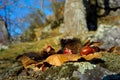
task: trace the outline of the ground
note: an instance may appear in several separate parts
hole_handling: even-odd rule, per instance
[[[18,70],[23,68],[23,67],[21,63],[15,59],[18,55],[23,54],[25,52],[32,52],[30,51],[34,52],[32,51],[36,52],[40,52],[43,49],[48,45],[50,45],[54,48],[55,48],[56,51],[60,49],[60,45],[59,40],[64,36],[62,35],[54,35],[54,37],[49,37],[45,39],[43,39],[39,41],[29,42],[19,43],[15,44],[17,43],[14,43],[8,46],[9,48],[5,50],[1,50],[0,53],[0,77],[4,75],[4,73],[7,77],[8,76],[11,74],[14,76],[15,75],[17,74],[13,74],[12,73],[16,73],[20,71]],[[119,65],[120,58],[120,54],[118,54],[111,52],[113,53],[107,52],[100,52],[98,53],[102,54],[101,60],[102,59],[106,62],[103,64],[99,66],[101,66],[113,72],[120,73],[120,63]],[[47,72],[51,72],[52,74],[55,73],[50,71],[52,70],[49,70],[42,75],[45,76],[46,76]],[[28,80],[34,78],[35,77],[27,76],[27,78],[25,78],[26,80],[28,78]],[[101,22],[103,23],[105,19],[105,22],[108,18],[109,20],[109,17],[105,17],[107,18],[103,18],[103,22],[101,20],[100,24]],[[116,18],[112,21],[117,20],[118,20],[118,16],[116,20]],[[94,32],[90,32],[90,34],[94,34]],[[9,71],[8,74],[6,74],[7,72],[8,71]],[[60,69],[61,69],[61,67],[57,68]],[[55,71],[59,72],[57,70],[57,69]],[[65,76],[67,75],[63,75],[61,76]],[[24,74],[25,73],[21,74],[24,75]],[[112,22],[111,20],[110,23]],[[12,78],[10,79],[12,80]],[[6,78],[5,80],[7,80]],[[76,78],[75,80],[77,80]],[[71,68],[70,69],[71,71]],[[24,79],[23,77],[22,78]]]

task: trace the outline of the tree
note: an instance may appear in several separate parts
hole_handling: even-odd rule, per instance
[[[57,23],[59,24],[63,22],[64,16],[64,6],[65,0],[50,0],[51,2],[51,6],[53,13],[53,14],[55,18],[56,23]]]
[[[38,30],[38,29],[43,28],[49,25],[50,25],[52,29],[57,27],[62,23],[63,23],[64,14],[63,16],[64,10],[64,0],[59,1],[61,0],[49,0],[51,4],[50,5],[44,5],[44,0],[40,0],[41,2],[41,4],[39,4],[43,7],[40,9],[36,9],[29,15],[25,17],[25,21],[29,22],[30,24],[29,29],[23,33],[23,37],[24,35],[29,36],[29,37],[25,37],[30,39],[24,39],[27,41],[29,40],[32,41],[30,38],[30,35],[32,35],[31,37],[35,36],[34,37],[34,39],[32,38],[33,40],[37,40],[39,36],[37,36],[39,33],[40,35],[40,30],[39,32]],[[53,12],[54,13],[50,15],[46,15],[45,12],[44,8],[45,8],[46,6],[47,9],[51,9]],[[46,34],[47,34],[48,37],[48,35],[49,34],[45,33],[41,33],[43,35],[41,37],[45,35],[46,37]],[[47,8],[47,6],[49,6],[49,8]],[[37,31],[38,31],[38,33],[36,32]],[[36,33],[37,35],[35,35]]]
[[[8,36],[8,40],[12,39],[11,38],[11,36],[8,30],[8,26],[10,25],[10,20],[9,15],[10,17],[9,13],[10,15],[10,8],[9,10],[8,6],[17,2],[16,0],[10,0],[12,1],[8,0],[1,0],[1,2],[0,9],[3,10],[4,10],[4,16],[1,15],[5,23],[5,27],[7,31]]]
[[[76,37],[76,36],[86,34],[88,31],[86,21],[86,13],[85,8],[83,2],[83,0],[66,0],[65,7],[64,15],[65,29],[65,33],[67,36]]]
[[[97,30],[97,25],[98,27],[97,21],[98,17],[100,17],[107,16],[110,12],[111,10],[116,11],[118,9],[120,9],[120,4],[119,0],[110,0],[112,1],[108,0],[66,0],[65,7],[64,15],[65,29],[65,33],[68,37],[69,36],[75,37],[79,35],[83,35],[87,33],[89,29],[90,30]],[[101,15],[100,15],[97,13],[101,10],[99,9],[103,9],[104,11],[105,12]]]
[[[2,18],[5,22],[6,23],[6,27],[8,31],[9,36],[13,38],[19,35],[20,35],[20,33],[24,31],[29,24],[30,23],[24,20],[24,16],[26,16],[26,14],[32,14],[30,13],[37,9],[38,8],[35,8],[36,3],[38,5],[39,4],[41,0],[38,1],[39,0],[35,0],[38,2],[37,3],[35,2],[32,4],[31,5],[33,6],[29,6],[30,3],[33,3],[29,1],[19,0],[0,0],[0,10],[2,11],[0,15],[1,17],[2,15]],[[24,10],[23,14],[21,15],[17,13],[19,10],[19,13],[21,9]]]

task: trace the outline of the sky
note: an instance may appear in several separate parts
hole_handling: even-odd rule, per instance
[[[35,9],[39,9],[40,11],[42,9],[41,4],[41,0],[17,0],[17,2],[13,4],[7,5],[6,10],[7,14],[8,12],[7,17],[8,17],[11,19],[7,21],[10,23],[12,23],[12,25],[9,25],[8,29],[12,37],[13,36],[18,35],[22,33],[21,26],[20,28],[21,24],[20,22],[19,24],[19,21],[23,20],[25,17],[26,16],[33,12],[34,12]],[[47,15],[51,15],[52,13],[52,9],[49,8],[50,4],[49,0],[44,0],[44,6],[43,5],[44,9],[44,13]],[[4,17],[3,18],[3,20],[5,15],[5,11],[4,9],[0,9],[0,16]],[[28,29],[29,23],[27,22],[22,22],[22,27],[23,25],[25,30],[27,27]],[[0,0],[0,6],[2,6],[5,0]],[[8,3],[14,0],[7,0]],[[47,7],[44,7],[45,5]],[[18,18],[18,21],[17,20]]]

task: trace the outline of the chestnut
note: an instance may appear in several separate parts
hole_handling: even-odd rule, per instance
[[[80,52],[80,55],[87,55],[95,52],[99,52],[100,50],[100,48],[96,46],[86,46],[82,48]]]
[[[80,55],[87,55],[91,53],[93,53],[93,51],[92,47],[88,46],[86,46],[82,48],[80,52]]]

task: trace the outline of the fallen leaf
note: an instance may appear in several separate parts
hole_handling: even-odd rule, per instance
[[[20,59],[25,69],[27,69],[27,65],[28,66],[32,64],[36,64],[37,62],[26,56],[22,56]]]
[[[79,54],[55,54],[50,56],[45,60],[42,62],[37,63],[37,65],[40,65],[44,63],[45,62],[46,62],[52,65],[56,66],[60,66],[64,63],[70,61],[78,61],[78,59],[83,58],[87,59],[85,60],[90,60],[94,58],[99,58],[102,56],[98,53],[94,53],[96,54],[92,54],[80,56]]]
[[[87,60],[90,60],[94,58],[100,58],[101,56],[101,54],[99,53],[95,53],[93,54],[85,55],[81,56]]]

